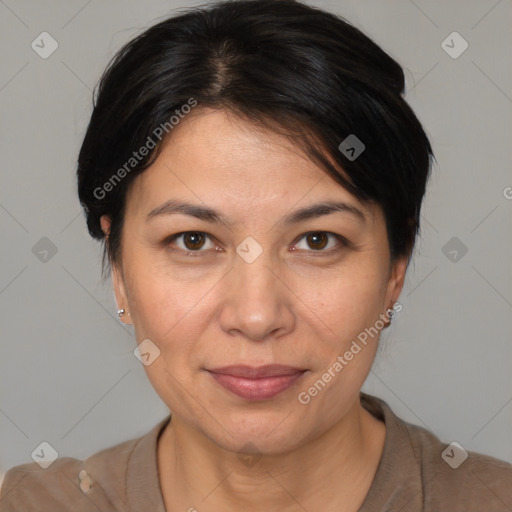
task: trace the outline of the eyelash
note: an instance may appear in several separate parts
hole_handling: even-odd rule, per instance
[[[326,231],[309,231],[300,236],[297,242],[297,244],[310,234],[325,234],[335,238],[339,243],[341,245],[325,250],[314,250],[308,251],[316,256],[329,255],[339,251],[343,248],[349,247],[350,243],[346,238],[338,234]],[[182,232],[172,235],[164,240],[163,244],[172,252],[179,252],[190,257],[200,257],[202,252],[207,252],[207,250],[188,251],[181,249],[175,249],[168,247],[177,239],[188,234],[197,234],[204,235],[212,240],[213,237],[207,233],[199,231],[185,231],[187,232]]]

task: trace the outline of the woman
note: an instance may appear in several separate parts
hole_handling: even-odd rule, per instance
[[[512,465],[444,443],[430,432],[400,420],[384,401],[360,392],[375,357],[379,335],[401,308],[398,300],[419,227],[420,211],[433,156],[430,143],[415,115],[403,99],[404,79],[402,68],[364,34],[336,16],[291,0],[251,0],[213,4],[158,23],[123,48],[103,76],[78,162],[78,190],[91,236],[104,241],[104,275],[110,268],[121,320],[134,326],[139,357],[156,392],[172,412],[146,435],[98,452],[85,460],[59,458],[44,470],[36,463],[20,465],[6,473],[0,504],[1,511],[240,511],[452,511],[512,510]]]

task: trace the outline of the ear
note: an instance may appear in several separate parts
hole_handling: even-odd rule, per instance
[[[109,216],[105,214],[100,217],[100,223],[102,230],[106,237],[108,237],[109,236],[111,220]]]
[[[405,276],[408,264],[408,256],[401,256],[391,263],[390,273],[388,283],[385,307],[388,308],[392,308],[393,304],[397,301],[404,286]]]
[[[115,265],[112,265],[112,279],[116,302],[119,309],[125,309],[125,314],[120,318],[123,323],[131,325],[130,315],[126,293],[122,269]],[[101,216],[100,221],[101,227],[106,237],[106,243],[108,243],[108,236],[109,238],[111,219],[107,214]]]

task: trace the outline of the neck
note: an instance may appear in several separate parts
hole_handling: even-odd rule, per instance
[[[372,483],[383,449],[385,438],[385,425],[370,414],[356,400],[345,416],[321,436],[288,453],[276,455],[264,455],[254,464],[247,464],[234,453],[224,450],[200,433],[174,417],[161,435],[158,445],[158,466],[163,497],[167,512],[197,509],[198,512],[241,510],[249,512],[260,512],[278,509],[282,512],[308,510],[318,510],[342,512],[356,512],[360,507]]]

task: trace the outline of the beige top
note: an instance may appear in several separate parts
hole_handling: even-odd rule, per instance
[[[383,453],[372,485],[359,512],[512,512],[512,465],[491,457],[470,452],[464,461],[465,453],[460,447],[445,444],[425,429],[405,422],[396,416],[383,400],[361,393],[361,401],[364,407],[386,424],[386,437]],[[157,460],[157,443],[159,435],[171,418],[170,414],[145,435],[97,452],[84,461],[69,457],[59,458],[45,470],[34,462],[16,466],[6,473],[0,496],[0,512],[33,512],[38,511],[69,512],[166,512],[159,484]]]

